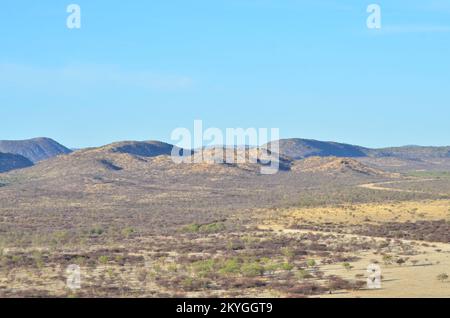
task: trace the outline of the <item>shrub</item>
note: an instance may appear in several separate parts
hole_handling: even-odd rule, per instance
[[[273,273],[279,269],[279,265],[276,263],[270,263],[266,265],[265,266],[265,272],[266,272],[270,274],[275,274]]]
[[[187,233],[198,233],[200,228],[200,225],[195,223],[191,224],[189,224],[182,227],[181,230],[182,232]]]
[[[126,228],[121,231],[123,236],[126,238],[129,238],[134,232],[135,234],[135,230],[132,228]]]
[[[315,260],[311,259],[310,259],[308,260],[307,261],[307,265],[308,267],[312,267],[316,266],[316,264]]]
[[[346,270],[350,271],[353,267],[350,263],[346,262],[342,264],[343,266]]]
[[[264,268],[261,264],[254,262],[250,262],[252,263],[244,263],[241,268],[241,272],[244,276],[249,277],[253,277],[260,276],[264,274]]]
[[[223,274],[239,273],[241,268],[241,266],[238,259],[236,258],[226,260],[220,269],[219,272]]]
[[[449,278],[448,274],[444,273],[442,273],[438,275],[437,278],[439,281],[444,282]]]
[[[44,265],[43,257],[41,252],[40,251],[37,251],[33,252],[33,258],[35,262],[37,268],[42,268]]]
[[[101,265],[105,265],[107,264],[109,260],[108,256],[107,256],[104,255],[100,256],[98,260]]]
[[[333,276],[329,278],[328,286],[330,290],[330,291],[341,290],[346,290],[353,289],[353,285],[348,281],[342,278],[335,276]]]
[[[219,223],[215,222],[216,223],[205,224],[201,225],[201,224],[194,223],[186,225],[181,228],[181,232],[188,233],[217,233],[222,231],[225,229],[225,225],[223,223]]]
[[[280,268],[287,271],[291,271],[294,267],[292,264],[288,263],[282,263],[280,266]]]
[[[301,280],[305,279],[312,278],[312,276],[307,270],[301,269],[295,274],[297,278]]]
[[[309,295],[320,294],[324,292],[325,290],[323,287],[315,283],[310,282],[312,283],[307,282],[309,283],[304,283],[300,285],[288,289],[288,292],[294,294]]]
[[[145,282],[147,278],[148,274],[147,270],[145,268],[143,269],[138,270],[137,275],[137,277],[138,281],[143,282]]]
[[[209,288],[209,282],[201,279],[196,279],[192,277],[185,277],[180,283],[182,287],[185,291],[194,291],[201,290],[207,288]]]
[[[192,267],[193,271],[197,273],[200,276],[206,276],[213,272],[215,267],[216,263],[213,259],[208,259],[210,260],[203,260],[192,263]]]
[[[400,266],[402,266],[406,261],[402,258],[400,258],[396,260],[396,263]]]
[[[387,255],[383,255],[383,261],[385,265],[393,264],[392,263],[393,261],[393,257],[391,255],[385,254]]]
[[[213,223],[209,224],[200,226],[200,232],[205,233],[215,233],[223,231],[225,229],[225,225],[222,223]]]
[[[95,227],[90,230],[90,234],[94,236],[99,236],[103,234],[104,233],[104,229],[100,227]]]
[[[290,248],[286,247],[284,248],[282,248],[282,254],[289,259],[290,259],[294,258],[295,254],[295,251]]]

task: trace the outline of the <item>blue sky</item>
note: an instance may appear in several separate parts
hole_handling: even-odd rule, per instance
[[[142,140],[155,139],[169,141],[172,130],[178,127],[192,128],[194,119],[201,119],[206,127],[278,127],[282,137],[298,137],[345,142],[372,147],[412,144],[431,145],[450,145],[450,0],[384,0],[380,1],[332,0],[136,0],[132,1],[78,0],[2,0],[0,6],[0,139],[22,139],[39,136],[51,137],[70,147],[96,146],[119,140]],[[66,28],[66,7],[71,3],[80,4],[82,14],[82,27],[79,31]],[[366,7],[373,2],[382,7],[382,30],[368,30]]]

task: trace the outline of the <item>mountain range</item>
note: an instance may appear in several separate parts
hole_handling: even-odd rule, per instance
[[[405,146],[401,147],[394,147],[373,149],[349,144],[333,142],[327,142],[307,139],[293,138],[291,139],[283,139],[279,141],[280,153],[295,159],[302,159],[314,156],[325,157],[331,156],[355,158],[370,157],[374,158],[391,157],[410,160],[417,160],[435,158],[450,158],[450,146],[442,147]],[[271,149],[270,143],[263,146],[263,148]]]
[[[34,164],[23,156],[15,154],[2,155],[5,160],[1,163],[10,162],[8,169],[22,168],[0,174],[0,210],[11,218],[5,227],[14,226],[30,232],[37,231],[51,232],[76,228],[83,225],[79,230],[89,230],[85,227],[100,224],[130,225],[144,232],[150,227],[157,233],[175,230],[181,225],[194,223],[207,224],[223,219],[224,215],[248,209],[282,206],[294,206],[298,204],[314,205],[318,202],[345,202],[349,199],[362,200],[375,197],[385,200],[395,200],[405,198],[425,199],[430,197],[420,192],[374,191],[360,186],[386,182],[411,181],[412,173],[419,170],[430,172],[450,171],[450,158],[443,157],[448,149],[425,148],[419,152],[414,146],[411,153],[408,147],[399,151],[412,157],[419,153],[426,153],[425,159],[416,160],[391,157],[369,157],[377,155],[375,151],[366,153],[366,148],[351,145],[294,139],[281,141],[280,172],[272,175],[261,174],[264,162],[254,161],[233,164],[221,162],[221,148],[207,148],[198,150],[205,160],[198,163],[175,163],[170,156],[174,146],[158,141],[122,141],[95,148],[85,148],[66,154],[65,147],[54,153],[52,157]],[[233,155],[239,158],[250,158],[264,151],[249,147],[235,147]],[[16,223],[19,215],[23,223]]]
[[[15,141],[8,140],[0,141],[0,173],[28,167],[41,162],[55,157],[74,153],[76,159],[85,153],[105,151],[113,153],[119,153],[142,157],[155,157],[163,155],[169,156],[174,146],[170,144],[157,141],[126,141],[113,143],[102,147],[83,149],[74,152],[68,148],[49,138],[34,138],[34,139]],[[279,152],[283,159],[283,167],[287,167],[290,160],[300,160],[312,157],[330,157],[362,159],[369,159],[386,158],[415,161],[450,158],[450,147],[432,147],[410,146],[374,149],[349,144],[296,138],[284,139],[279,141]],[[271,149],[273,144],[269,143],[260,148]],[[203,149],[204,154],[211,151],[210,149]],[[252,151],[248,147],[241,151]]]

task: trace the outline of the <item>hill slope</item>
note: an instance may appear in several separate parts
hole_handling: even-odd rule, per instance
[[[297,161],[291,170],[296,171],[318,173],[324,172],[325,173],[355,173],[369,176],[390,178],[399,177],[398,174],[389,173],[382,170],[370,167],[354,159],[349,158],[327,157],[326,158],[320,157],[309,157],[309,158]]]
[[[411,146],[372,149],[343,143],[329,142],[305,139],[294,138],[292,139],[285,139],[279,140],[279,153],[297,160],[315,156],[322,157],[336,157],[359,158],[367,157],[380,158],[396,158],[408,160],[423,160],[441,158],[450,158],[450,147],[433,147]],[[262,147],[270,149],[273,144],[269,143]]]
[[[324,157],[332,156],[337,157],[366,157],[368,149],[358,146],[333,142],[328,142],[305,139],[294,138],[292,139],[283,139],[279,141],[280,153],[294,159],[300,159],[317,156]],[[271,143],[262,146],[264,148],[271,149]]]
[[[0,153],[0,173],[6,172],[17,169],[33,166],[32,162],[26,158],[22,156],[8,153]]]
[[[372,157],[378,157],[376,158],[386,157],[390,157],[411,160],[419,160],[441,158],[450,158],[450,147],[435,147],[413,146],[406,146],[402,147],[397,147],[377,149],[373,149],[369,150],[367,154]]]
[[[131,155],[135,155],[145,157],[154,157],[162,155],[171,155],[172,149],[175,147],[172,145],[167,143],[156,141],[124,141],[115,143],[99,148],[100,149],[107,150],[111,151],[115,153],[126,153]]]
[[[51,139],[47,138],[33,138],[35,139],[23,140],[0,140],[0,152],[20,155],[26,158],[35,163],[44,160],[60,155],[65,154],[71,153],[72,151],[62,145]]]

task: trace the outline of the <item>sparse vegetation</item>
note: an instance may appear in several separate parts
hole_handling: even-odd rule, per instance
[[[181,229],[182,232],[189,233],[216,233],[225,230],[225,226],[223,223],[219,223],[213,222],[215,223],[205,224],[199,224],[195,223],[183,226]]]
[[[449,264],[445,257],[449,249],[450,200],[441,193],[450,190],[447,175],[426,175],[436,181],[410,182],[426,176],[404,177],[381,173],[379,167],[372,170],[352,160],[338,159],[317,160],[313,158],[303,163],[291,163],[292,170],[273,176],[259,176],[252,166],[245,167],[218,165],[185,167],[174,165],[168,156],[149,157],[117,151],[128,145],[112,146],[112,148],[91,150],[57,160],[53,163],[43,162],[38,167],[2,175],[0,194],[0,285],[0,297],[50,296],[73,297],[170,297],[178,295],[185,297],[285,297],[365,295],[377,292],[364,289],[367,264],[378,264],[382,267],[384,292],[389,292],[392,285],[409,279],[396,280],[397,273],[431,271],[435,285],[431,292],[441,295],[448,279],[441,275]],[[75,293],[64,287],[67,265],[79,265],[83,273],[83,288]],[[397,190],[392,191],[361,187],[368,184]],[[304,172],[298,168],[308,163],[314,171]],[[134,146],[129,149],[135,152],[142,151]],[[46,174],[38,173],[45,168]]]

